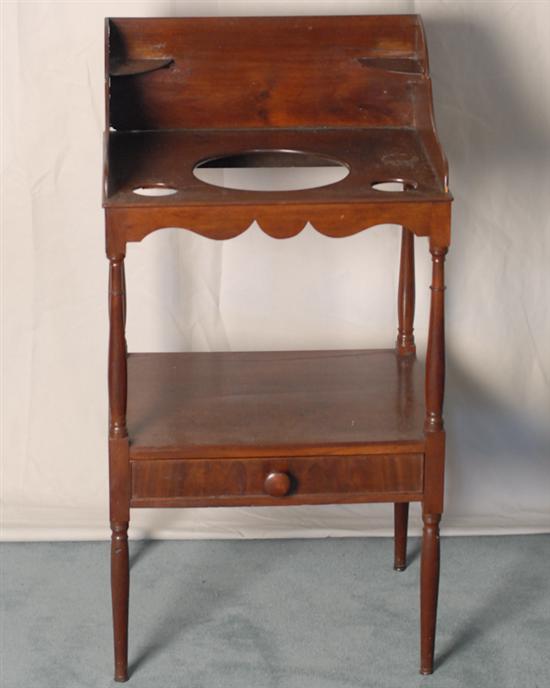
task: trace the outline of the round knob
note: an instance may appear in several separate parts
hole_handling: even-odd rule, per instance
[[[267,494],[273,497],[283,497],[289,493],[291,486],[291,480],[288,474],[283,472],[270,472],[264,482],[264,489]]]

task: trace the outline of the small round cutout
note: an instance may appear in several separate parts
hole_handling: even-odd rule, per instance
[[[233,190],[264,191],[268,192],[302,190],[327,186],[343,180],[350,172],[349,167],[338,160],[322,155],[292,150],[252,150],[229,155],[215,157],[199,162],[193,169],[194,176],[201,181],[210,185]]]
[[[177,193],[177,189],[171,187],[160,185],[154,186],[138,187],[133,189],[133,193],[143,196],[152,197],[169,196]]]
[[[417,186],[416,182],[401,180],[389,180],[371,183],[371,187],[376,190],[386,192],[401,192],[415,189]]]

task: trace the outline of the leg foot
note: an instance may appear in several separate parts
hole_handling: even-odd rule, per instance
[[[128,527],[128,522],[111,522],[112,531],[111,546],[111,583],[113,618],[115,670],[114,680],[120,682],[128,681],[127,659],[128,617],[129,587],[129,564],[127,531]]]
[[[421,564],[421,658],[420,673],[425,675],[433,673],[434,659],[434,651],[439,580],[440,547],[439,542],[439,530],[440,514],[423,514],[423,521],[422,557]]]
[[[399,571],[405,571],[407,564],[407,535],[408,525],[409,503],[394,503],[394,570]]]

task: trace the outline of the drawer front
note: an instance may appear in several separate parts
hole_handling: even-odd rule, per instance
[[[330,456],[273,458],[154,460],[132,461],[132,505],[137,506],[158,500],[175,500],[183,505],[193,506],[212,503],[285,504],[362,501],[362,497],[370,496],[377,501],[383,501],[386,494],[388,502],[395,495],[421,494],[423,482],[423,454],[393,455]]]

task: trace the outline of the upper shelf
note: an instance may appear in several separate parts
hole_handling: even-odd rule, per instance
[[[435,131],[426,43],[422,23],[418,15],[385,15],[381,16],[157,18],[107,19],[106,28],[107,133],[105,139],[104,207],[108,208],[111,225],[120,224],[116,239],[109,239],[113,254],[124,240],[137,241],[161,226],[182,226],[215,238],[235,236],[256,221],[272,236],[293,236],[309,222],[328,236],[344,236],[375,224],[400,223],[420,235],[438,236],[439,243],[448,241],[448,205],[447,164]],[[319,158],[322,164],[341,166],[345,173],[334,183],[279,190],[238,186],[226,180],[208,183],[196,170],[221,157],[225,166],[256,168],[269,163],[287,165],[292,152],[292,166]],[[388,193],[387,182],[401,187]],[[426,206],[438,203],[438,210]]]
[[[386,202],[391,199],[393,203],[437,201],[448,200],[448,194],[417,131],[411,129],[381,128],[349,128],[285,129],[268,129],[182,130],[135,132],[110,132],[108,148],[109,174],[105,200],[105,207],[170,206],[183,204],[190,206],[262,203],[298,202],[303,203],[331,203]],[[336,183],[302,188],[288,192],[268,189],[249,191],[246,187],[223,189],[204,181],[194,173],[197,163],[211,159],[214,153],[226,161],[222,167],[251,168],[256,172],[264,165],[270,168],[325,165],[347,168],[350,172]],[[378,183],[403,181],[405,190],[395,193],[378,190]],[[164,190],[167,194],[143,195],[136,191],[141,187]],[[216,167],[216,159],[209,167]]]

